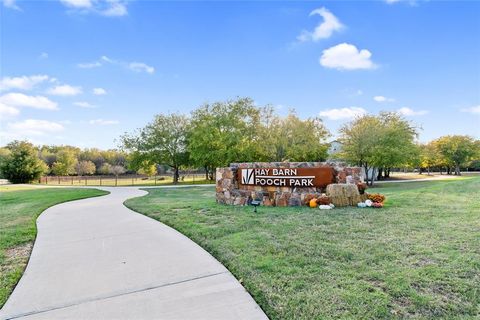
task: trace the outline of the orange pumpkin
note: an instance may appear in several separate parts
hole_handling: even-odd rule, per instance
[[[317,199],[314,198],[310,200],[309,205],[311,208],[316,208],[317,206]]]

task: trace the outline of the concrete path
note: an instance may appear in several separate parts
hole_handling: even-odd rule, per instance
[[[38,234],[26,271],[8,301],[0,312],[0,319],[267,319],[266,315],[229,271],[203,249],[178,232],[154,220],[127,209],[123,204],[126,199],[146,194],[136,188],[104,188],[112,193],[110,195],[60,204],[46,210],[37,220]]]

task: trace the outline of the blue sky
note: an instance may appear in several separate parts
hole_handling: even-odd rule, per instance
[[[272,104],[284,115],[293,107],[302,118],[320,115],[333,136],[341,125],[356,115],[396,109],[422,128],[419,140],[427,141],[446,134],[468,134],[480,139],[480,2],[390,1],[300,1],[289,2],[177,1],[65,0],[37,1],[3,0],[1,7],[1,52],[0,87],[1,145],[15,139],[28,139],[35,143],[76,145],[82,147],[112,148],[120,134],[145,125],[157,113],[177,111],[187,113],[203,103],[243,96],[251,96],[259,105]]]

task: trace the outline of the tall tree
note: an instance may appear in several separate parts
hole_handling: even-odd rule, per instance
[[[178,183],[180,167],[188,164],[187,141],[187,133],[189,129],[189,119],[184,115],[172,113],[164,115],[162,114],[155,116],[154,120],[136,133],[132,134],[126,134],[121,137],[121,141],[123,148],[133,153],[139,163],[146,160],[154,164],[165,164],[172,168],[174,173],[173,176],[174,183]]]
[[[81,160],[80,162],[79,160],[75,166],[75,170],[78,176],[86,175],[92,175],[96,172],[96,168],[95,164],[91,161],[87,160]]]
[[[329,134],[320,118],[310,118],[303,120],[298,117],[292,109],[286,118],[274,114],[271,108],[266,108],[262,110],[262,124],[258,131],[261,148],[261,158],[267,161],[321,161],[326,160],[328,147],[326,140]]]
[[[252,161],[257,160],[258,156],[259,144],[264,142],[258,140],[258,136],[256,132],[260,119],[259,109],[255,107],[253,100],[248,98],[238,98],[240,99],[223,102],[216,102],[212,104],[206,104],[193,112],[192,115],[191,128],[188,135],[188,148],[192,160],[195,165],[204,167],[210,178],[213,178],[214,171],[216,167],[225,166],[232,162]]]
[[[5,153],[5,157],[0,164],[0,170],[3,176],[11,182],[14,183],[27,183],[37,179],[49,169],[43,161],[38,158],[38,151],[32,144],[25,141],[13,141],[5,147],[10,151]]]
[[[416,128],[399,114],[395,112],[381,112],[378,116],[380,123],[380,128],[381,134],[378,135],[378,141],[376,144],[375,158],[373,162],[378,169],[379,173],[383,173],[388,178],[391,169],[396,167],[407,166],[418,157],[417,153],[418,149],[415,143],[415,140],[418,134]]]
[[[478,152],[476,148],[477,145],[475,141],[472,137],[461,135],[452,135],[450,136],[445,136],[441,137],[435,141],[438,148],[439,153],[445,158],[447,162],[453,164],[455,171],[455,175],[461,175],[460,167],[465,164],[475,156]]]
[[[377,159],[376,154],[379,141],[379,137],[382,133],[382,124],[379,118],[372,115],[364,115],[366,116],[359,117],[341,127],[339,131],[341,136],[339,140],[342,144],[342,151],[340,152],[340,156],[347,161],[363,167],[366,175],[366,180],[369,185],[373,184],[374,174],[373,169],[375,168]]]
[[[52,172],[56,175],[71,175],[75,174],[75,167],[78,161],[77,156],[73,150],[66,148],[60,150],[57,154],[57,158],[52,167]]]

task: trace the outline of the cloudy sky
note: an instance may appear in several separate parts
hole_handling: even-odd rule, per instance
[[[273,104],[282,115],[293,107],[301,117],[320,116],[334,135],[339,127],[357,115],[385,110],[397,110],[423,128],[420,140],[425,141],[447,134],[468,134],[480,139],[480,2],[394,1],[299,1],[289,2],[179,1],[65,0],[39,1],[3,0],[1,6],[0,145],[15,139],[28,139],[35,143],[68,144],[84,147],[112,148],[120,134],[142,126],[157,113],[173,111],[188,112],[203,103],[243,96],[250,96],[259,104]]]

